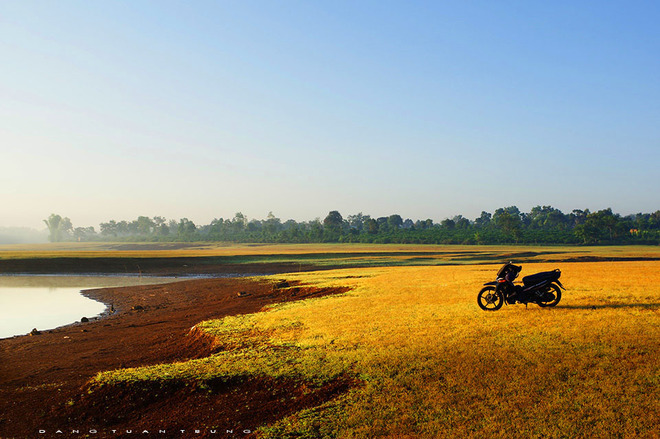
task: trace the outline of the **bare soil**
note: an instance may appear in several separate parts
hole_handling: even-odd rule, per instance
[[[0,259],[0,273],[51,274],[67,273],[72,274],[94,273],[99,274],[147,275],[160,276],[185,276],[194,275],[217,276],[273,274],[279,273],[316,270],[321,269],[310,264],[292,263],[233,263],[226,258],[218,257],[159,257],[145,258],[109,257],[59,257],[53,258]]]
[[[267,282],[235,278],[189,280],[169,284],[90,290],[86,294],[113,306],[114,312],[106,317],[45,332],[38,335],[0,339],[0,438],[64,437],[150,437],[249,437],[257,426],[266,425],[304,408],[315,406],[346,391],[352,384],[350,379],[342,378],[320,387],[303,382],[290,382],[267,379],[245,379],[232,382],[206,383],[202,389],[193,383],[160,384],[153,388],[130,386],[110,387],[88,394],[86,390],[87,381],[100,371],[177,361],[206,356],[211,353],[211,342],[190,332],[191,327],[201,321],[224,316],[257,312],[269,304],[344,292],[340,289],[321,289],[308,287],[282,288]]]

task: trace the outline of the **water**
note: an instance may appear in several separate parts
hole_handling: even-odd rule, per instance
[[[34,328],[42,331],[73,323],[84,317],[91,318],[99,315],[106,310],[106,305],[82,295],[81,290],[96,288],[156,284],[176,281],[181,279],[171,278],[106,276],[36,276],[0,276],[0,338],[27,334]]]

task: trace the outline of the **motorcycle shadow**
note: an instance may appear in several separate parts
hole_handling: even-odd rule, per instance
[[[568,309],[583,310],[613,309],[643,309],[654,310],[660,308],[660,301],[655,303],[646,303],[624,304],[609,304],[587,305],[559,305],[558,308]]]

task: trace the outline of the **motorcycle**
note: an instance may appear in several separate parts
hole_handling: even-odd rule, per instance
[[[513,280],[522,268],[508,263],[498,272],[498,276],[495,281],[484,283],[484,287],[478,292],[477,301],[480,308],[485,311],[497,311],[505,304],[525,303],[523,304],[535,303],[542,307],[554,307],[560,302],[562,295],[561,290],[565,288],[559,280],[561,273],[559,269],[538,273],[524,277],[522,281],[523,285],[514,285]],[[506,271],[507,267],[515,267],[516,271]]]

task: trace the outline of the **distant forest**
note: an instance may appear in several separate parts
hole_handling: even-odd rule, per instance
[[[376,218],[360,213],[344,217],[337,211],[332,211],[323,219],[301,222],[290,219],[284,222],[270,213],[265,220],[249,219],[240,212],[230,219],[219,218],[206,225],[198,225],[186,218],[170,220],[157,216],[152,218],[143,216],[131,221],[109,221],[101,224],[98,231],[93,227],[74,227],[69,218],[54,214],[45,220],[51,241],[105,241],[158,242],[222,241],[246,243],[387,243],[414,244],[561,244],[595,245],[612,244],[660,244],[660,211],[622,216],[609,209],[592,212],[588,210],[574,210],[568,215],[550,206],[537,206],[526,214],[514,206],[497,209],[493,214],[483,211],[478,218],[471,220],[459,215],[436,224],[431,219],[419,220],[404,219],[398,214]]]

